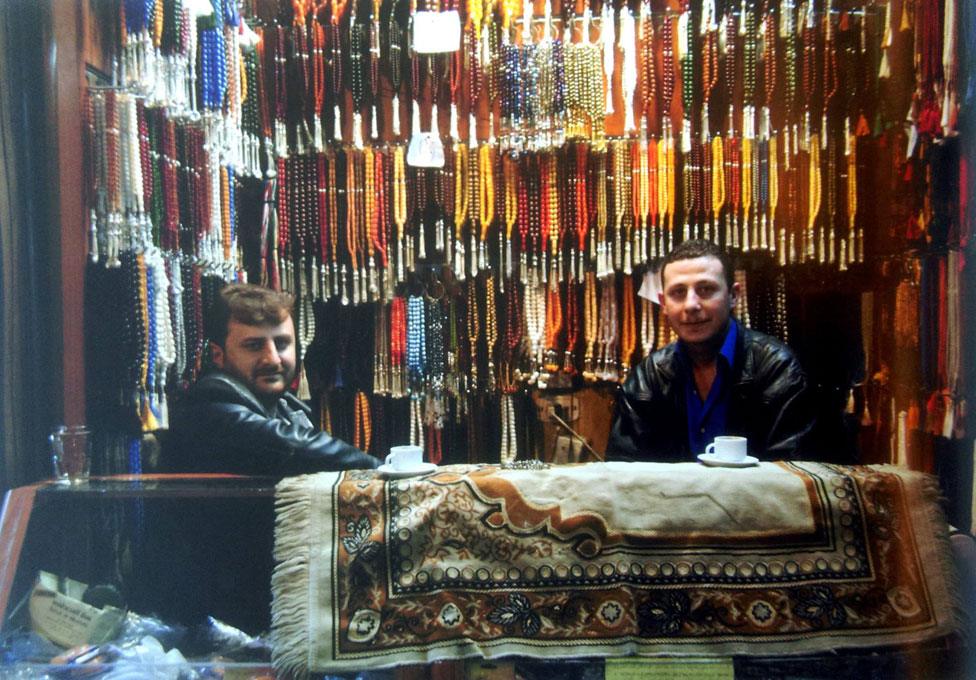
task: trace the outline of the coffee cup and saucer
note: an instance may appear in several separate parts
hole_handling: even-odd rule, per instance
[[[383,464],[377,468],[377,472],[386,477],[395,479],[416,476],[430,473],[437,468],[436,464],[423,461],[423,449],[419,446],[409,445],[392,446]]]
[[[746,467],[757,465],[759,461],[756,457],[747,455],[747,438],[738,436],[717,436],[713,442],[706,447],[706,452],[698,455],[698,460],[707,466],[724,467]]]

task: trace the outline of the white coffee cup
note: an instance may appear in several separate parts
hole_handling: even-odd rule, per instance
[[[391,447],[390,451],[385,460],[385,464],[395,470],[400,471],[418,468],[421,466],[423,457],[423,450],[420,446],[410,445],[401,445]]]
[[[706,453],[712,455],[721,460],[732,462],[741,462],[747,457],[747,438],[739,436],[717,436],[713,442],[706,447]]]

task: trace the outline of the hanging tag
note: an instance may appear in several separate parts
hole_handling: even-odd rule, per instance
[[[437,135],[431,132],[420,132],[413,135],[409,143],[406,159],[407,164],[414,167],[420,167],[439,168],[443,167],[445,162],[442,142]]]
[[[425,54],[455,52],[460,49],[461,37],[461,26],[459,13],[455,10],[441,12],[417,11],[413,16],[413,48],[415,52]]]
[[[406,159],[407,164],[414,167],[426,167],[439,168],[444,166],[444,157],[443,146],[438,133],[434,131],[426,132],[421,131],[420,120],[420,111],[418,102],[414,101],[413,106],[413,114],[412,135],[408,147]],[[436,107],[432,114],[432,119],[436,123]],[[436,124],[432,128],[437,131]]]

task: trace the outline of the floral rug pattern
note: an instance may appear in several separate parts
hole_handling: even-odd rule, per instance
[[[811,463],[766,463],[751,469],[716,469],[693,465],[608,464],[553,467],[545,470],[508,470],[493,466],[448,466],[423,476],[390,480],[364,470],[285,479],[279,486],[273,611],[276,666],[291,674],[377,667],[471,656],[606,656],[639,653],[774,654],[925,641],[951,632],[957,624],[950,594],[952,575],[936,484],[928,476],[892,467],[842,467]]]

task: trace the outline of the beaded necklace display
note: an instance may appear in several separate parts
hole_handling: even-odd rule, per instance
[[[635,228],[632,249],[633,255],[624,263],[628,265],[642,264],[647,261],[648,253],[647,243],[648,217],[651,211],[651,197],[649,154],[646,133],[642,131],[637,141],[631,146],[632,205],[633,221]],[[625,273],[631,273],[625,269]]]
[[[619,372],[619,381],[624,383],[630,370],[637,341],[637,325],[633,277],[629,275],[624,275],[622,283],[622,305],[620,343]]]
[[[467,201],[467,211],[469,219],[469,248],[470,252],[469,265],[469,273],[475,277],[479,271],[487,267],[487,250],[486,245],[481,235],[482,231],[479,225],[481,206],[480,194],[481,190],[481,160],[476,137],[472,137],[469,143],[468,154],[466,160],[468,164],[467,173],[467,187],[469,195]]]
[[[377,223],[374,246],[378,253],[384,282],[383,291],[383,300],[387,301],[392,297],[393,279],[391,268],[389,238],[391,221],[390,216],[388,191],[390,170],[386,152],[378,151],[374,157],[375,168],[374,173],[376,185],[376,201]]]
[[[578,300],[579,292],[579,283],[574,280],[566,281],[566,317],[565,321],[566,335],[566,344],[563,359],[562,370],[569,375],[574,375],[576,371],[574,357],[580,334],[580,316]]]
[[[415,295],[408,298],[406,312],[406,362],[408,391],[412,395],[416,396],[422,393],[425,385],[427,357],[425,301],[423,297]]]
[[[504,208],[506,229],[505,234],[504,277],[509,279],[513,274],[512,233],[518,218],[518,196],[517,192],[518,178],[518,163],[506,154],[503,158],[502,167],[504,182]]]
[[[742,133],[740,166],[741,170],[742,236],[742,249],[747,252],[758,243],[757,219],[755,212],[757,205],[756,189],[758,185],[758,155],[755,148],[756,130],[755,120],[756,104],[755,98],[757,77],[758,49],[759,40],[756,25],[756,7],[752,1],[744,4],[744,15],[741,19],[744,36],[742,53],[743,63]]]
[[[692,156],[692,141],[691,118],[693,114],[695,98],[695,59],[694,42],[695,30],[691,15],[690,3],[686,0],[683,4],[678,20],[677,36],[678,40],[677,56],[681,72],[682,96],[682,124],[680,140],[680,150],[682,165],[683,241],[691,238],[691,229],[694,217],[693,208],[696,197],[694,191],[696,169]]]
[[[636,33],[636,23],[629,7],[625,4],[620,10],[619,16],[620,20],[619,45],[623,53],[623,61],[621,67],[621,88],[623,92],[625,121],[624,126],[625,132],[630,135],[636,132],[637,126],[634,110],[634,97],[638,83],[638,63]],[[609,85],[613,78],[608,80],[607,92],[611,89]]]
[[[751,322],[748,303],[748,295],[747,278],[745,270],[739,269],[734,272],[734,280],[739,286],[739,295],[737,301],[735,312],[737,320],[746,328],[751,328]]]
[[[608,269],[612,268],[611,248],[607,233],[607,180],[609,179],[611,186],[616,187],[614,175],[607,177],[606,170],[609,155],[602,151],[593,155],[597,160],[597,176],[595,184],[595,198],[597,205],[595,231],[591,235],[590,257],[595,259],[598,276],[602,276]],[[574,192],[574,224],[580,207],[575,202],[576,197]],[[611,151],[619,143],[616,139],[611,146]],[[574,175],[572,187],[575,193],[576,179]],[[616,242],[619,242],[619,224],[616,224],[618,235]],[[578,278],[574,268],[572,278]]]
[[[551,374],[559,370],[559,365],[557,358],[559,354],[559,340],[563,327],[562,305],[559,285],[549,287],[547,293],[545,316],[545,359],[544,366],[546,371]]]
[[[825,228],[828,232],[827,261],[833,265],[837,260],[836,227],[837,197],[837,143],[836,136],[831,134],[830,118],[832,105],[839,87],[837,53],[832,16],[833,12],[831,0],[827,0],[823,22],[824,44],[824,57],[823,61],[824,73],[822,81],[823,89],[823,100],[821,126],[821,135],[822,147],[826,146],[827,152],[826,180],[827,184],[827,214]]]
[[[808,175],[808,203],[805,239],[805,259],[812,259],[817,257],[817,237],[816,233],[821,204],[821,191],[822,187],[819,134],[814,132],[810,137],[808,156],[809,160]]]
[[[504,462],[509,462],[518,456],[518,439],[515,424],[515,408],[513,395],[518,389],[512,375],[512,369],[522,337],[523,322],[519,300],[518,284],[514,283],[509,289],[506,299],[505,357],[502,362],[499,373],[499,384],[502,394],[500,401],[501,437],[500,459]]]
[[[762,47],[764,98],[764,103],[761,114],[760,133],[760,151],[761,163],[765,168],[764,180],[761,184],[764,210],[760,211],[762,247],[775,253],[778,251],[778,236],[775,224],[775,206],[773,202],[774,188],[778,183],[775,151],[776,147],[771,115],[777,82],[776,21],[773,7],[768,1],[763,11]]]
[[[722,152],[724,185],[724,202],[729,208],[726,215],[723,241],[726,248],[738,247],[738,233],[736,223],[739,205],[739,158],[738,154],[739,142],[736,136],[735,88],[737,67],[736,56],[736,43],[738,36],[737,24],[732,8],[728,6],[724,21],[725,27],[724,53],[725,69],[725,83],[727,90],[728,112],[727,129]],[[713,191],[716,185],[714,173],[715,165],[713,156]]]
[[[341,304],[346,305],[351,303],[358,304],[359,293],[358,288],[358,240],[356,232],[356,215],[357,207],[355,197],[355,151],[347,148],[344,153],[346,170],[345,177],[345,245],[349,258],[350,268],[348,277],[345,263],[343,263],[340,273]]]
[[[719,76],[719,25],[716,19],[716,12],[714,0],[705,0],[702,6],[699,34],[702,38],[702,88],[703,92],[700,129],[702,150],[701,154],[702,168],[701,199],[699,203],[706,238],[712,238],[713,233],[718,241],[713,176],[717,174],[715,164],[714,139],[719,139],[718,134],[713,138],[710,131],[710,100]]]
[[[599,43],[590,41],[590,10],[587,5],[584,15],[580,42],[573,43],[568,35],[563,39],[566,67],[567,95],[566,100],[568,117],[566,126],[567,137],[587,138],[598,143],[602,141],[604,134],[604,101],[603,78],[601,72],[601,52]]]
[[[329,31],[329,58],[327,66],[331,77],[331,89],[333,108],[333,139],[338,142],[342,142],[342,113],[344,101],[345,79],[344,56],[342,50],[341,23],[349,0],[330,0],[331,9]]]
[[[629,249],[624,247],[625,242],[629,241],[623,229],[629,203],[628,199],[631,194],[630,155],[628,142],[624,140],[615,140],[611,145],[613,172],[611,180],[613,188],[614,222],[614,248],[612,261],[606,257],[603,269],[597,269],[601,277],[612,274],[613,270],[629,266],[626,256],[630,254]]]
[[[352,121],[353,143],[357,148],[362,146],[362,109],[366,102],[366,92],[368,88],[368,68],[366,62],[366,53],[368,49],[368,24],[357,20],[357,8],[358,2],[353,1],[350,7],[350,15],[348,27],[349,87],[352,100]]]
[[[609,115],[614,113],[614,108],[612,86],[615,69],[615,21],[614,14],[615,10],[612,3],[603,3],[599,17],[600,27],[599,41],[602,45],[602,52],[603,74],[606,84],[604,113]]]
[[[617,361],[618,329],[619,320],[616,287],[616,274],[612,275],[602,280],[599,304],[599,328],[598,335],[599,353],[595,372],[598,379],[606,381],[615,381],[619,378]]]
[[[467,284],[466,327],[469,349],[469,375],[468,390],[478,390],[478,348],[480,333],[480,321],[477,294],[477,278],[471,278]]]
[[[480,146],[478,150],[479,219],[481,227],[479,249],[479,268],[483,269],[487,268],[488,255],[487,250],[487,239],[489,231],[494,221],[495,209],[495,189],[494,150],[492,145],[485,143]]]
[[[436,422],[435,412],[443,412],[441,402],[445,385],[445,372],[447,363],[445,355],[444,332],[444,314],[439,293],[437,297],[425,298],[427,318],[427,375],[428,397],[438,403],[430,405],[435,408],[429,408],[427,415],[435,418],[434,427],[438,429],[443,426],[443,422]],[[437,282],[427,287],[426,295],[431,295],[441,284]]]
[[[555,252],[553,252],[552,271],[545,264],[546,259],[549,255],[550,239],[558,240],[558,232],[554,233],[553,222],[558,223],[558,215],[553,215],[551,196],[555,188],[553,184],[555,180],[554,169],[552,162],[553,158],[549,153],[539,158],[539,187],[540,243],[541,255],[543,260],[542,273],[545,281],[547,276],[549,281],[554,286],[557,280]]]
[[[402,76],[404,59],[403,36],[404,32],[397,20],[397,1],[395,0],[391,4],[387,26],[387,56],[388,72],[392,93],[390,106],[391,112],[391,131],[394,137],[399,139],[401,134],[401,117],[399,97],[402,83]]]
[[[597,282],[595,273],[588,270],[585,274],[584,295],[584,307],[583,311],[584,321],[584,353],[583,378],[589,382],[596,379],[594,359],[599,324],[597,298]]]
[[[390,338],[390,315],[391,307],[383,304],[375,305],[374,316],[373,378],[373,394],[387,396],[391,393],[390,354],[391,343]]]
[[[578,255],[578,268],[576,275],[578,279],[582,279],[585,266],[584,260],[586,249],[587,235],[589,230],[587,185],[588,167],[588,145],[578,143],[575,147],[575,195],[574,199],[575,213],[575,230],[577,238],[572,254],[572,259],[576,260]],[[600,156],[605,166],[605,154]]]
[[[377,208],[377,189],[375,160],[377,155],[371,146],[366,146],[363,152],[364,180],[363,190],[364,198],[364,217],[367,231],[366,252],[368,256],[368,289],[370,302],[378,295],[378,274],[375,267],[374,253],[383,252],[379,240],[379,216]]]
[[[407,395],[406,349],[407,337],[406,304],[405,300],[401,295],[393,298],[390,305],[390,337],[391,395],[395,398],[401,398]]]
[[[546,287],[537,278],[534,271],[531,276],[524,279],[523,290],[524,302],[523,307],[526,325],[526,334],[530,344],[530,358],[535,374],[544,361],[543,351],[544,335],[546,320]],[[534,381],[535,376],[529,380]]]
[[[354,400],[354,407],[353,422],[354,426],[353,441],[353,446],[363,451],[369,451],[372,437],[371,415],[369,401],[367,395],[363,392],[357,390]]]
[[[795,7],[792,0],[784,0],[780,6],[780,36],[783,40],[784,89],[783,104],[785,114],[783,127],[781,131],[786,185],[785,227],[787,232],[785,237],[780,238],[783,251],[780,256],[781,260],[789,263],[795,260],[795,230],[799,217],[796,210],[796,201],[797,167],[794,157],[795,141],[798,137],[795,116],[797,80],[797,37]]]
[[[656,329],[654,315],[654,304],[648,298],[640,297],[640,336],[642,353],[641,358],[646,357],[653,351],[655,344]]]
[[[402,283],[405,279],[404,244],[405,238],[405,228],[407,216],[407,198],[405,168],[405,154],[403,145],[393,146],[393,216],[396,227],[397,254],[396,261],[396,281]]]
[[[318,153],[324,149],[324,139],[322,125],[322,114],[326,93],[326,74],[325,51],[326,36],[325,29],[318,21],[313,18],[308,29],[311,36],[312,50],[311,60],[312,94],[313,107],[311,119],[311,132],[313,147]]]
[[[368,242],[368,232],[366,218],[365,179],[365,151],[354,149],[348,157],[352,163],[350,169],[354,177],[351,194],[346,199],[355,204],[355,210],[351,220],[354,224],[353,229],[353,235],[356,240],[356,249],[359,255],[358,279],[358,295],[354,304],[361,304],[368,301],[368,285],[367,264],[371,251]],[[356,289],[356,283],[354,279],[354,292]]]
[[[287,99],[286,66],[287,62],[286,53],[286,29],[282,26],[276,26],[273,32],[268,30],[265,35],[265,39],[273,38],[268,44],[273,64],[272,75],[273,84],[274,120],[273,124],[274,142],[274,155],[280,158],[288,155],[287,126]]]
[[[704,147],[706,157],[710,156],[710,192],[706,192],[706,199],[710,199],[710,219],[712,227],[712,236],[715,242],[719,242],[720,234],[719,221],[726,199],[726,194],[724,143],[721,135],[717,134],[711,138],[710,148]]]
[[[645,234],[641,252],[645,263],[660,256],[658,249],[658,234],[660,226],[657,221],[657,216],[659,212],[658,200],[659,192],[658,151],[659,144],[655,138],[647,140],[645,153],[647,158],[648,175],[647,188],[647,197],[648,213],[644,216],[645,226]]]
[[[673,32],[675,17],[669,14],[664,19],[661,30],[662,39],[662,135],[658,147],[659,190],[658,195],[659,224],[663,231],[661,242],[655,250],[662,255],[670,250],[673,237],[676,179],[675,141],[673,136],[672,105],[674,85],[674,41]]]
[[[484,279],[485,293],[485,339],[487,362],[487,377],[486,390],[490,393],[496,392],[497,382],[494,357],[498,334],[497,310],[496,305],[494,277],[488,274]]]
[[[858,189],[857,174],[858,170],[857,161],[857,137],[854,131],[846,132],[845,156],[846,160],[846,196],[847,230],[846,243],[848,251],[847,256],[847,263],[860,262],[863,253],[861,232],[857,225],[858,199],[857,193]],[[844,242],[842,242],[842,261],[843,255]]]
[[[297,154],[303,154],[312,142],[313,138],[308,129],[307,121],[309,100],[308,95],[312,87],[312,77],[310,60],[311,50],[308,32],[301,18],[296,16],[296,23],[292,26],[291,53],[288,60],[296,73],[290,88],[292,97],[297,99],[293,108],[298,115],[298,126],[295,133],[295,149]]]
[[[453,212],[454,222],[454,274],[460,280],[465,280],[465,252],[463,228],[467,221],[470,197],[468,184],[470,180],[469,174],[469,160],[468,145],[459,141],[454,144],[454,208]],[[477,253],[472,252],[470,257],[475,258]]]
[[[640,6],[638,34],[640,64],[639,69],[640,81],[641,114],[645,121],[643,128],[649,136],[656,131],[653,126],[657,119],[656,103],[657,93],[657,82],[655,58],[655,33],[650,0],[642,0]]]

